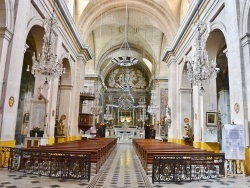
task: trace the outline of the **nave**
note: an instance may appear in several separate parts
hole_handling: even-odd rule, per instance
[[[173,188],[177,187],[194,188],[199,187],[210,188],[222,188],[220,187],[233,188],[238,187],[245,188],[250,187],[250,176],[246,177],[245,182],[244,182],[242,177],[230,177],[217,179],[213,179],[197,181],[176,183],[156,183],[152,184],[151,175],[151,168],[149,168],[149,173],[146,175],[136,154],[133,148],[132,144],[118,144],[97,174],[95,174],[95,165],[92,165],[91,175],[91,179],[88,183],[87,180],[73,180],[59,179],[44,177],[40,177],[35,175],[25,174],[18,172],[10,172],[6,169],[0,168],[0,187],[13,188],[53,188],[57,187],[68,188],[92,188],[96,187],[109,188],[140,188],[145,187],[149,188],[154,187],[169,187]]]

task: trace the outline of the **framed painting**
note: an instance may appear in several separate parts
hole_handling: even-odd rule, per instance
[[[23,122],[25,123],[29,123],[30,117],[30,113],[25,113],[24,115]]]
[[[206,125],[209,126],[217,126],[217,122],[218,120],[217,116],[217,112],[207,112],[206,115]]]

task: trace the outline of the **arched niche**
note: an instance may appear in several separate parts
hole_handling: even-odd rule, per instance
[[[32,75],[31,71],[28,71],[28,65],[31,70],[32,64],[32,57],[34,53],[38,51],[38,49],[41,49],[42,43],[41,45],[44,32],[43,28],[37,25],[34,25],[30,30],[27,35],[25,47],[26,47],[26,51],[24,52],[24,56],[21,77],[20,88],[19,92],[18,109],[16,124],[15,136],[16,144],[19,145],[23,143],[24,142],[23,138],[28,134],[30,123],[31,101],[31,100],[34,96],[35,86],[35,79],[34,75]],[[43,126],[44,122],[42,122]]]
[[[63,66],[66,70],[65,74],[62,74],[59,79],[58,82],[57,104],[56,107],[56,123],[58,126],[58,122],[62,116],[66,117],[66,119],[64,121],[65,126],[63,132],[65,137],[66,135],[67,137],[70,133],[69,132],[69,127],[71,120],[70,118],[72,117],[70,113],[71,112],[71,108],[72,96],[72,92],[73,88],[71,67],[70,58],[69,54],[65,53],[61,55]],[[59,134],[56,128],[55,131],[55,136],[62,136],[64,135],[59,135]]]
[[[229,78],[229,73],[227,55],[227,47],[226,38],[224,34],[226,30],[224,29],[223,25],[222,25],[218,23],[213,25],[213,30],[210,33],[208,38],[207,39],[207,46],[208,55],[210,60],[214,59],[217,63],[217,66],[220,70],[217,75],[215,83],[211,83],[216,85],[216,91],[217,105],[216,103],[217,108],[212,111],[217,111],[219,116],[218,127],[218,140],[220,144],[220,149],[222,146],[222,125],[230,123],[231,119],[230,106],[230,99]],[[217,28],[214,28],[216,26],[217,24]]]

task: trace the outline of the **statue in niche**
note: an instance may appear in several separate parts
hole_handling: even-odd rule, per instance
[[[110,87],[115,87],[116,84],[115,79],[116,74],[118,73],[118,69],[114,70],[110,75],[109,80],[108,78],[108,83]]]
[[[126,119],[127,118],[125,118],[123,126],[123,129],[128,129],[128,123]]]
[[[65,136],[64,129],[65,129],[65,125],[64,120],[66,119],[66,115],[62,115],[60,119],[57,124],[57,135],[60,136]]]
[[[188,118],[184,118],[184,121],[186,125],[184,126],[185,130],[185,135],[182,137],[187,140],[188,140],[192,138],[191,131],[191,126],[189,124],[189,119]]]
[[[167,123],[171,123],[171,110],[169,106],[169,105],[166,106],[165,119],[166,124]]]
[[[136,88],[144,88],[146,86],[146,82],[145,79],[142,74],[140,70],[137,70],[138,81],[136,85]]]
[[[183,137],[187,138],[190,138],[191,140],[191,127],[188,122],[184,127],[185,129],[185,136]]]
[[[161,116],[160,125],[165,125],[165,117],[163,113]]]

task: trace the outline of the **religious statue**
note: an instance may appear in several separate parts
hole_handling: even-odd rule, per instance
[[[57,135],[60,136],[65,136],[64,130],[65,128],[64,119],[65,121],[66,117],[65,115],[62,115],[58,123],[57,124]]]
[[[126,119],[126,117],[124,121],[123,129],[128,129],[128,123]]]
[[[161,116],[160,125],[165,125],[165,117],[163,113]]]
[[[166,106],[165,119],[166,124],[167,123],[171,123],[171,110],[169,106],[169,105]]]
[[[185,127],[184,125],[185,130],[185,134],[184,138],[189,139],[191,139],[191,125],[190,127],[189,123],[186,123]]]

